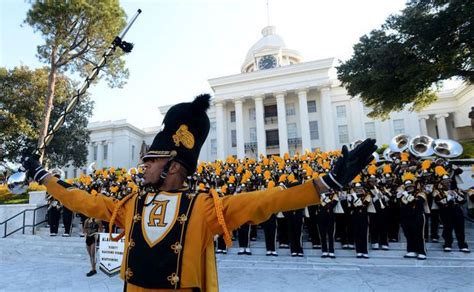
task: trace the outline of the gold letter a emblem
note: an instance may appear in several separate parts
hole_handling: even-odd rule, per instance
[[[153,227],[164,227],[168,224],[164,222],[164,221],[166,213],[167,205],[169,203],[169,199],[164,201],[154,201],[154,205],[150,213],[149,217],[148,226]],[[162,208],[159,210],[157,209]],[[158,211],[159,213],[156,212]]]

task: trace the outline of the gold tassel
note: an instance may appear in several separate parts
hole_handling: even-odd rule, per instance
[[[232,241],[229,230],[227,228],[224,217],[222,203],[216,190],[215,189],[211,189],[211,193],[213,198],[214,204],[216,211],[218,222],[220,224],[223,229],[224,233],[223,235],[226,246],[227,247],[231,247],[232,245]]]
[[[132,192],[132,193],[125,197],[120,201],[117,203],[112,214],[111,218],[109,222],[109,239],[113,241],[118,241],[125,236],[125,231],[123,231],[116,237],[114,237],[112,236],[113,226],[119,210],[124,204],[126,202],[136,194],[136,192]]]

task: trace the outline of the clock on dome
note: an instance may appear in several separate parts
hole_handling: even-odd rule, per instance
[[[275,68],[277,65],[277,61],[275,57],[271,55],[266,55],[262,57],[261,57],[259,61],[258,62],[258,68],[261,70]]]

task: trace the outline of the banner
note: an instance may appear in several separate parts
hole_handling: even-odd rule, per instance
[[[119,273],[122,261],[125,241],[125,237],[116,242],[109,239],[109,233],[99,233],[99,269],[109,276],[111,277]],[[113,234],[114,237],[118,236],[118,234]]]

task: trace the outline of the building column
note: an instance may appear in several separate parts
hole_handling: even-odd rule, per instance
[[[98,148],[97,155],[97,169],[102,169],[104,167],[103,160],[103,141],[99,141],[98,143],[97,141],[97,150]]]
[[[224,104],[221,102],[217,102],[215,103],[216,111],[216,123],[217,145],[217,160],[225,160],[225,144],[224,125],[225,121],[224,120]]]
[[[260,155],[262,155],[266,157],[266,137],[264,123],[264,113],[263,100],[263,96],[256,96],[254,99],[255,103],[256,119],[257,141],[257,151],[258,153],[257,157],[258,159]]]
[[[306,89],[302,89],[297,92],[299,104],[300,120],[301,133],[302,143],[302,152],[303,154],[307,148],[310,152],[312,150],[311,143],[311,138],[310,134],[309,121],[307,103],[307,91]]]
[[[283,155],[288,152],[288,139],[287,126],[286,115],[285,96],[283,92],[280,92],[275,94],[276,99],[277,103],[278,125],[279,141],[280,157],[281,157],[285,156]]]
[[[428,135],[427,122],[427,121],[429,118],[428,114],[423,116],[419,116],[418,118],[420,127],[420,131],[421,135]]]
[[[447,129],[446,118],[450,115],[448,114],[436,114],[435,117],[437,122],[438,134],[439,137],[438,138],[444,139],[448,139],[448,133]]]
[[[241,159],[245,158],[245,154],[244,135],[244,131],[243,110],[243,101],[240,99],[238,99],[234,101],[235,105],[236,125],[236,131],[237,153],[237,159]]]
[[[323,140],[324,138],[323,144],[325,148],[324,151],[329,151],[336,150],[335,136],[334,134],[335,130],[332,109],[331,92],[329,87],[325,87],[320,90],[321,94],[321,111],[322,123],[321,127],[323,134]]]

